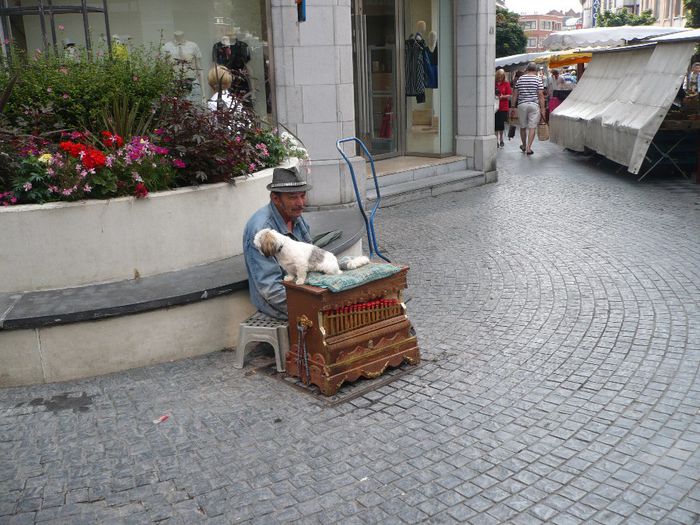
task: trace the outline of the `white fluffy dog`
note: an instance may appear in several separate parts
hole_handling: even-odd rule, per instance
[[[308,243],[296,241],[274,230],[265,228],[257,232],[254,239],[254,246],[266,257],[274,256],[287,274],[284,278],[285,282],[294,280],[296,284],[304,284],[308,271],[316,271],[331,275],[341,274],[343,270],[350,270],[366,265],[371,261],[365,256],[355,257],[340,264],[335,256],[331,253]]]

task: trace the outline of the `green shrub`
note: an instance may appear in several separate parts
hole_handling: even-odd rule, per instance
[[[171,91],[175,75],[171,65],[155,51],[142,48],[132,50],[126,60],[106,57],[90,59],[85,55],[78,61],[48,53],[26,54],[13,49],[11,64],[6,61],[0,63],[0,92],[4,89],[13,75],[17,75],[18,79],[7,102],[4,113],[10,124],[16,126],[25,132],[37,134],[58,129],[85,129],[96,132],[104,128],[103,115],[106,108],[112,108],[115,100],[128,99],[142,115],[152,111],[153,104],[164,94]],[[44,117],[38,120],[35,114],[40,108]]]

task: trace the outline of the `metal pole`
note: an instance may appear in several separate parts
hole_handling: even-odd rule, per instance
[[[2,27],[3,31],[2,32],[3,42],[6,58],[9,65],[11,62],[11,41],[12,35],[9,18],[5,13],[4,15],[4,9],[8,8],[7,0],[2,0],[3,14],[1,18]]]
[[[46,29],[45,16],[44,5],[43,0],[39,0],[38,7],[40,22],[41,31],[43,47],[43,51],[46,52],[48,48],[48,42],[46,36]]]
[[[104,19],[105,23],[105,27],[107,42],[109,57],[112,58],[112,51],[111,34],[109,22],[108,9],[107,4],[107,0],[103,0]]]
[[[50,23],[54,51],[58,56],[58,49],[56,31],[54,14],[53,9],[52,0],[48,0],[49,11]]]
[[[81,8],[83,20],[86,48],[89,57],[91,54],[91,41],[89,31],[89,24],[87,8],[87,0],[81,0]]]

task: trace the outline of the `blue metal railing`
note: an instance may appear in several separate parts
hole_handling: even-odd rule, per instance
[[[373,157],[361,140],[354,136],[337,140],[336,147],[345,161],[349,169],[353,185],[358,206],[364,220],[368,239],[370,258],[375,254],[387,262],[391,261],[381,253],[377,245],[377,237],[374,228],[374,218],[381,201],[381,197],[376,174]],[[368,217],[362,202],[362,198],[360,194],[354,169],[349,159],[344,152],[341,146],[344,143],[353,141],[360,145],[370,163],[374,183],[377,197],[375,204]]]

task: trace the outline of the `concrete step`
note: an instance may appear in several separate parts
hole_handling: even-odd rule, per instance
[[[465,165],[465,159],[457,159],[457,160],[436,164],[431,164],[422,166],[418,166],[389,173],[381,173],[377,176],[380,188],[412,181],[458,171],[463,170]],[[371,172],[368,176],[368,185],[373,186]]]
[[[385,176],[379,178],[382,207],[392,206],[430,196],[435,196],[450,192],[459,191],[485,184],[486,178],[483,172],[468,170],[462,170],[424,177],[413,180],[408,180],[384,186],[381,181]],[[372,183],[369,180],[366,195],[368,203],[373,204],[376,200],[376,192]]]

